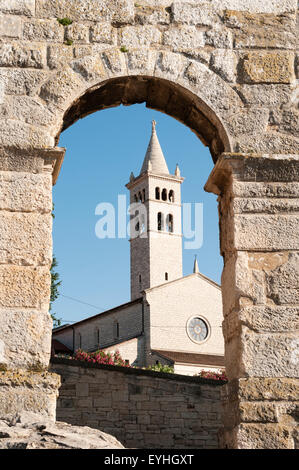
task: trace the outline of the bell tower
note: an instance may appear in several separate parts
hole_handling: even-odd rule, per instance
[[[180,175],[180,171],[177,164],[174,175],[170,175],[156,132],[156,122],[152,120],[152,131],[150,140],[139,176],[135,177],[131,172],[130,181],[126,186],[130,192],[131,216],[130,259],[131,267],[131,301],[139,297],[142,291],[182,277],[182,244],[181,221],[181,184],[184,179]]]

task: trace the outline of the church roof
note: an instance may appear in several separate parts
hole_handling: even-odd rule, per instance
[[[153,350],[153,352],[172,361],[175,363],[200,365],[205,366],[209,366],[224,367],[225,364],[224,359],[224,355],[205,354],[199,353],[193,353],[176,351],[162,350]]]
[[[152,120],[152,132],[150,140],[145,157],[143,163],[140,174],[150,171],[154,173],[163,174],[169,175],[169,171],[157,136],[156,129],[156,122]]]

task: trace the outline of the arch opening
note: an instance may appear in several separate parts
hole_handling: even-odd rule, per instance
[[[86,90],[84,94],[77,98],[67,110],[64,115],[61,127],[56,137],[56,146],[59,141],[60,134],[78,120],[97,111],[121,105],[127,106],[140,103],[145,103],[147,107],[164,113],[174,118],[188,127],[197,135],[204,145],[209,147],[214,163],[221,153],[231,151],[231,146],[228,134],[223,124],[213,110],[196,95],[179,84],[160,78],[144,76],[129,76],[117,78],[112,78]]]

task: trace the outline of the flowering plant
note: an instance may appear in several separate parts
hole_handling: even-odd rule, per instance
[[[201,370],[197,375],[200,377],[208,379],[217,380],[228,381],[225,371],[218,372],[209,370]]]
[[[97,364],[104,364],[121,366],[126,367],[130,367],[129,362],[122,359],[118,350],[114,352],[105,352],[101,350],[96,351],[91,353],[78,349],[75,353],[73,357],[76,360]]]

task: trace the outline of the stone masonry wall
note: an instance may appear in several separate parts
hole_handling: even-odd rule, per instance
[[[76,425],[87,425],[113,435],[127,448],[218,448],[218,436],[221,425],[221,413],[220,392],[222,387],[219,383],[193,377],[180,376],[173,374],[162,374],[157,372],[128,369],[112,366],[91,366],[85,363],[60,359],[53,359],[51,369],[61,376],[61,384],[57,406],[57,420],[67,422]]]

